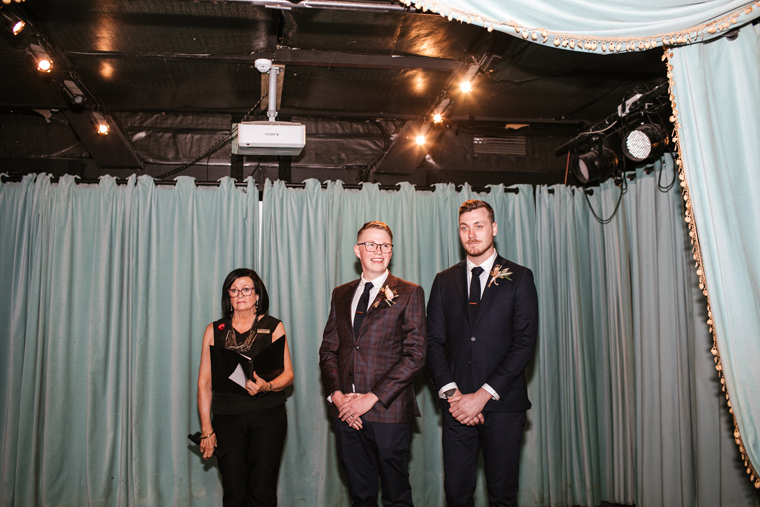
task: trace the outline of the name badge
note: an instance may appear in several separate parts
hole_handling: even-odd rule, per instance
[[[257,329],[256,332],[258,334],[269,334],[272,332],[268,329]]]

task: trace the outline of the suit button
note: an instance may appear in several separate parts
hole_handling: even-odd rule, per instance
[[[470,365],[472,364],[471,361],[467,361],[467,364]]]
[[[474,337],[471,337],[471,341],[474,341],[472,342],[476,341],[476,337],[472,336]]]
[[[351,376],[352,378],[353,374],[352,372],[351,372],[349,372],[349,376]]]

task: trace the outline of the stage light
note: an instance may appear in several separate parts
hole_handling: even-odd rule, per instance
[[[452,101],[448,98],[444,98],[439,102],[434,111],[432,115],[432,119],[434,123],[441,123],[443,120],[443,116],[450,106]]]
[[[474,64],[469,67],[460,84],[460,88],[462,92],[467,93],[472,90],[472,84],[478,74],[480,68],[478,64]]]
[[[105,136],[109,134],[110,128],[103,114],[97,111],[92,111],[91,116],[91,121],[95,128],[98,135]]]
[[[32,43],[29,47],[29,52],[34,60],[36,67],[38,71],[43,72],[49,73],[52,69],[53,65],[53,61],[43,47],[37,44]]]
[[[83,105],[86,99],[82,91],[73,80],[64,80],[62,84],[62,88],[68,99],[72,104],[78,106]]]
[[[18,16],[11,12],[7,12],[3,10],[4,11],[0,11],[0,17],[4,26],[15,36],[19,34],[23,30],[25,26],[25,22]]]
[[[629,159],[635,162],[651,161],[659,157],[664,151],[668,141],[667,135],[664,129],[658,124],[644,124],[631,131],[624,136],[622,146],[624,155]]]
[[[426,136],[423,134],[419,134],[416,138],[416,143],[420,146],[421,146],[425,145],[426,141]]]
[[[577,156],[573,164],[573,173],[576,179],[582,184],[603,180],[612,175],[617,168],[618,162],[617,156],[613,150],[605,147],[600,150],[600,148],[595,148],[584,154]]]

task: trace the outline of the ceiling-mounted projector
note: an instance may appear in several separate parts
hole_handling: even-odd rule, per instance
[[[243,122],[232,125],[232,153],[242,155],[298,156],[305,146],[305,126],[299,123],[271,121],[261,121],[259,122]]]
[[[269,74],[268,81],[268,109],[267,114],[269,121],[260,122],[254,121],[236,123],[232,125],[232,154],[243,155],[299,156],[305,145],[305,126],[299,123],[274,121],[277,115],[276,106],[277,76],[284,68],[273,64],[271,60],[261,58],[255,61],[255,67],[263,74]]]

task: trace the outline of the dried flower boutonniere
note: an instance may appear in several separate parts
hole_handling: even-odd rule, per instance
[[[492,283],[498,285],[497,279],[506,279],[511,281],[510,275],[514,274],[506,267],[502,270],[500,265],[495,265],[491,272],[490,271],[491,278],[488,284],[489,288]]]
[[[391,289],[387,284],[385,287],[380,289],[379,295],[379,299],[373,305],[376,309],[382,301],[389,306],[395,304],[394,299],[398,297],[398,293],[395,289]]]

